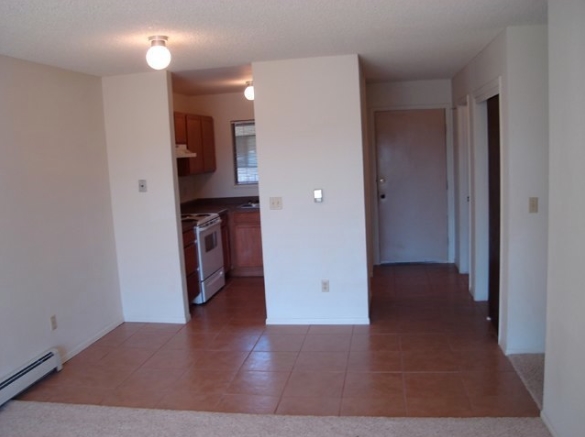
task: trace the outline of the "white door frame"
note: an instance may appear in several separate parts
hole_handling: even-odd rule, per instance
[[[455,174],[455,222],[456,230],[455,253],[455,263],[458,267],[459,273],[464,274],[470,273],[470,220],[470,170],[471,166],[470,159],[470,134],[471,130],[470,125],[470,111],[469,96],[467,96],[454,107],[455,112],[456,140],[454,144]]]
[[[488,145],[487,122],[487,100],[492,97],[498,95],[502,96],[502,85],[501,76],[479,88],[473,95],[470,116],[471,121],[472,139],[470,150],[470,191],[471,195],[470,204],[470,233],[471,237],[470,246],[470,291],[475,301],[486,301],[488,297],[488,287],[489,241],[488,196],[489,192],[488,181]],[[500,263],[504,261],[502,254],[503,244],[500,244]],[[503,276],[500,268],[500,291]],[[500,132],[501,142],[501,147],[503,151],[503,138]],[[501,215],[504,211],[502,202]],[[502,166],[502,175],[505,173]],[[500,227],[503,231],[503,222]],[[501,160],[505,154],[501,154]]]

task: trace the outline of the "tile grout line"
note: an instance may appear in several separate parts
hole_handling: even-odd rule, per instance
[[[285,383],[281,394],[280,395],[279,399],[275,408],[274,413],[275,415],[280,406],[285,392],[294,371],[294,369],[299,358],[302,347],[306,339],[306,336],[310,328],[310,324],[309,327],[304,335],[304,337],[303,341],[300,346],[298,351],[296,351],[296,356],[288,376],[287,379],[286,383]]]
[[[350,358],[354,338],[355,324],[352,327],[352,332],[350,338],[350,342],[349,347],[347,351],[345,371],[344,374],[343,383],[341,389],[341,393],[339,405],[338,410],[338,416],[341,416],[341,412],[343,408],[345,393],[346,385],[349,372],[349,356]]]

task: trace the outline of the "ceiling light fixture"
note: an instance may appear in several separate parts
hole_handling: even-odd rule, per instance
[[[254,100],[254,89],[253,82],[251,81],[247,81],[246,84],[247,86],[244,92],[245,98],[252,101]]]
[[[151,36],[148,38],[151,43],[151,46],[148,50],[146,56],[146,61],[150,67],[156,70],[162,70],[168,67],[170,63],[171,59],[171,54],[169,50],[166,46],[166,42],[168,41],[168,36],[160,36]]]

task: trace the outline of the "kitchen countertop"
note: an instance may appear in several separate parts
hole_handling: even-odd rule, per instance
[[[184,214],[209,213],[216,213],[220,214],[224,212],[228,212],[229,210],[234,208],[234,206],[226,205],[189,205],[185,207],[181,206],[181,213]]]
[[[182,228],[182,232],[184,233],[188,231],[193,229],[194,225],[194,221],[183,221],[181,222]]]
[[[250,201],[258,202],[258,198],[242,197],[236,197],[234,198],[216,198],[200,199],[193,201],[186,202],[181,205],[181,214],[212,213],[216,213],[221,214],[225,212],[229,212],[236,209],[240,212],[258,212],[260,207],[246,208],[238,208],[242,205]],[[193,222],[182,222],[183,233],[193,228]]]
[[[237,208],[242,205],[251,201],[258,202],[258,198],[242,197],[233,197],[231,198],[214,198],[200,199],[193,201],[186,202],[181,205],[181,212],[182,214],[211,212],[218,213],[226,212]],[[251,210],[256,211],[260,208],[241,208],[241,210]]]

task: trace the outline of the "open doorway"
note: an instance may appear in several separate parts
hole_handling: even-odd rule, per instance
[[[488,193],[489,215],[488,281],[488,311],[489,317],[494,328],[498,333],[499,325],[500,291],[500,240],[501,232],[500,228],[501,218],[501,191],[500,130],[500,104],[499,95],[495,95],[487,100],[488,168]]]
[[[472,279],[470,291],[476,301],[488,301],[488,316],[497,333],[499,330],[500,292],[501,244],[501,152],[500,129],[500,84],[493,84],[487,92],[480,96],[476,96],[472,114],[473,128],[473,142],[470,150],[471,156],[470,166],[471,218],[470,270]]]

